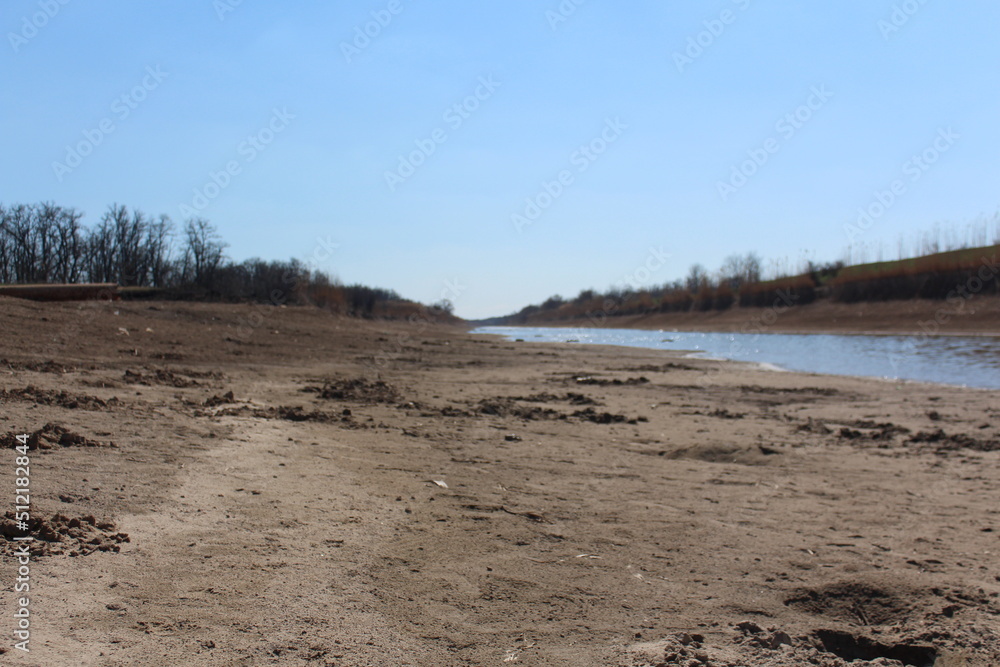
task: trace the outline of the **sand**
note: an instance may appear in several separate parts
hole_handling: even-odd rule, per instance
[[[14,648],[16,544],[2,539],[1,663],[17,665],[848,665],[973,665],[1000,665],[1000,405],[996,391],[759,370],[743,364],[688,359],[650,350],[507,342],[454,328],[336,318],[312,309],[138,302],[43,304],[0,298],[2,434],[33,433],[30,472],[34,543],[30,567],[30,654]],[[15,452],[4,462],[8,508],[14,505]],[[8,517],[3,535],[20,535]]]

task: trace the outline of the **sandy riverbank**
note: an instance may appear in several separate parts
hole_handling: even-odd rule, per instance
[[[1000,513],[1000,412],[997,392],[757,370],[741,364],[683,359],[648,350],[504,342],[451,328],[337,319],[311,309],[162,303],[40,304],[0,298],[2,432],[38,434],[31,455],[32,512],[42,537],[31,565],[31,654],[3,645],[2,662],[27,665],[846,665],[846,657],[869,657],[871,664],[1000,665]],[[5,582],[15,577],[14,543],[2,542]],[[6,585],[0,615],[13,631],[14,595]],[[11,490],[15,474],[12,453],[5,472]],[[248,338],[240,322],[259,323]]]

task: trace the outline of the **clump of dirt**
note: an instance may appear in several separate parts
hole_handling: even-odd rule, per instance
[[[231,390],[221,396],[215,395],[205,400],[203,405],[206,407],[215,407],[221,405],[237,403],[235,397]]]
[[[833,431],[823,422],[810,417],[807,422],[800,424],[796,427],[796,431],[824,435],[830,435]]]
[[[46,373],[64,374],[70,371],[75,370],[72,367],[57,363],[51,360],[47,361],[17,362],[4,358],[0,360],[0,366],[5,366],[9,369],[15,371],[28,371]]]
[[[748,621],[744,621],[734,626],[744,635],[736,641],[742,645],[765,649],[776,650],[785,645],[793,645],[793,640],[789,634],[772,627],[766,631],[755,623]]]
[[[624,380],[618,379],[614,379],[600,378],[588,375],[571,376],[570,380],[579,385],[612,386],[639,385],[651,382],[644,376],[628,378]]]
[[[852,582],[834,584],[817,589],[800,589],[791,597],[785,600],[785,605],[807,613],[862,626],[882,625],[898,621],[905,621],[911,613],[911,607],[899,596],[891,591],[868,584]],[[919,594],[908,594],[906,598],[913,599],[920,598]]]
[[[856,420],[848,423],[849,426],[860,429],[876,430],[882,432],[888,432],[892,434],[907,434],[911,432],[908,428],[894,424],[890,422],[875,422],[871,420]]]
[[[94,411],[106,410],[110,407],[119,407],[122,403],[116,396],[106,401],[93,396],[70,394],[66,391],[44,390],[30,385],[22,389],[0,390],[0,402],[27,401],[42,405],[51,405],[69,409],[80,409]]]
[[[150,355],[150,358],[155,359],[167,361],[179,361],[183,359],[183,355],[178,353],[168,352],[160,352],[158,353],[154,353]]]
[[[728,409],[720,408],[708,413],[708,416],[725,419],[743,419],[746,415],[746,413],[740,413],[730,412]]]
[[[83,436],[55,423],[48,423],[41,428],[29,434],[27,445],[30,450],[45,450],[52,449],[57,446],[68,447],[118,447],[114,442],[103,443]],[[3,448],[12,448],[22,444],[16,438],[17,433],[7,433],[0,441]]]
[[[704,635],[684,633],[667,638],[662,648],[663,652],[662,660],[657,662],[655,667],[666,667],[670,665],[682,665],[686,667],[710,667],[713,663],[708,652],[704,650]]]
[[[612,370],[618,370],[626,372],[668,372],[676,370],[697,370],[695,367],[680,363],[670,362],[660,365],[653,365],[649,364]]]
[[[491,399],[482,399],[476,404],[475,409],[478,414],[502,417],[512,416],[527,420],[567,419],[567,415],[548,408],[543,408],[536,406],[526,406],[518,405],[514,399],[502,397]]]
[[[200,383],[196,380],[176,373],[168,370],[159,369],[148,373],[137,372],[130,370],[126,370],[123,375],[123,380],[128,384],[133,384],[149,386],[156,385],[170,386],[178,388],[184,388],[200,386]]]
[[[956,434],[948,435],[941,428],[933,431],[921,431],[911,437],[907,442],[912,443],[928,443],[936,445],[937,451],[952,451],[962,449],[969,449],[983,452],[987,452],[1000,450],[1000,440],[995,439],[985,440],[978,439],[964,434]]]
[[[462,409],[451,406],[446,406],[438,409],[438,411],[441,416],[448,417],[469,417],[473,416],[472,413]]]
[[[91,515],[72,517],[57,513],[48,518],[31,517],[23,523],[16,521],[14,512],[8,512],[0,520],[0,535],[3,539],[0,545],[4,553],[10,554],[26,543],[29,552],[36,557],[63,554],[71,556],[84,556],[98,551],[111,552],[120,552],[120,544],[131,541],[126,533],[117,532],[115,524],[107,520],[101,521]],[[30,536],[35,539],[28,541],[15,541],[16,537]]]
[[[649,421],[643,417],[631,419],[625,415],[606,412],[597,412],[591,406],[582,410],[575,411],[571,416],[582,420],[600,424],[625,423],[635,424],[639,421]]]
[[[601,402],[586,395],[572,392],[568,392],[564,397],[565,400],[572,405],[589,405],[598,406],[603,404]]]
[[[301,406],[279,406],[274,408],[268,408],[263,410],[267,417],[280,419],[288,421],[303,422],[307,421],[328,423],[338,421],[350,421],[351,417],[349,413],[346,415],[336,416],[330,413],[318,411],[305,411]]]
[[[804,387],[794,388],[772,387],[766,387],[759,385],[740,385],[738,388],[745,393],[752,393],[773,395],[788,394],[810,394],[814,396],[834,396],[842,394],[839,390],[833,388],[819,387]]]
[[[371,381],[362,377],[355,378],[327,380],[321,387],[307,386],[301,391],[317,393],[321,399],[332,400],[348,400],[372,404],[379,403],[393,403],[400,400],[400,394],[394,386],[381,380]]]
[[[572,392],[567,392],[561,396],[545,392],[522,397],[509,397],[513,400],[525,402],[550,403],[555,402],[565,402],[574,405],[589,405],[596,406],[602,404],[598,401],[583,394]]]
[[[299,406],[282,406],[262,408],[255,408],[244,405],[239,407],[225,408],[214,414],[218,416],[245,416],[271,420],[275,419],[297,422],[337,423],[348,428],[369,428],[365,424],[355,421],[350,410],[345,410],[339,415],[327,412],[317,411],[307,411]]]
[[[838,431],[838,437],[850,440],[875,441],[891,441],[898,435],[904,435],[910,433],[909,429],[889,422],[879,423],[868,420],[857,420],[849,422]]]

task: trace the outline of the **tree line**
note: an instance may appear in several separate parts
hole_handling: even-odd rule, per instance
[[[271,261],[254,258],[237,263],[225,255],[227,245],[211,222],[201,218],[189,219],[178,229],[168,216],[153,217],[120,204],[111,204],[94,226],[85,226],[82,212],[48,202],[26,204],[0,205],[0,284],[113,283],[126,288],[148,288],[124,291],[126,295],[146,294],[164,298],[304,304],[309,303],[353,316],[398,316],[420,306],[401,298],[395,291],[361,285],[343,285],[329,274],[309,267],[297,260]]]
[[[730,256],[715,273],[698,264],[693,265],[684,279],[646,288],[631,286],[610,289],[602,293],[590,289],[581,291],[573,300],[554,295],[540,304],[527,306],[517,313],[490,321],[495,323],[524,324],[583,319],[598,323],[615,316],[678,312],[720,311],[735,307],[757,307],[806,305],[824,297],[836,302],[872,302],[918,298],[948,300],[982,294],[1000,294],[1000,245],[967,247],[911,258],[846,266],[840,261],[823,264],[807,262],[800,274],[779,276],[768,280],[762,279],[760,258],[754,253]]]
[[[755,305],[767,299],[781,298],[785,293],[781,289],[792,289],[793,298],[800,303],[811,301],[815,296],[813,291],[805,289],[801,281],[763,281],[762,259],[754,252],[728,256],[717,271],[711,272],[701,264],[693,264],[684,278],[645,288],[633,285],[612,288],[602,292],[589,289],[581,291],[575,298],[569,299],[556,295],[537,305],[531,305],[512,315],[497,319],[510,323],[526,323],[545,320],[567,320],[581,318],[601,321],[610,316],[635,315],[659,312],[677,312],[723,310],[737,304],[745,306]],[[809,270],[818,274],[836,270],[840,265],[822,266],[810,266]]]

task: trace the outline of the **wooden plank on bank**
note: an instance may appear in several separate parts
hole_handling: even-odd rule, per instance
[[[119,300],[120,296],[117,283],[91,283],[87,284],[46,284],[24,285],[0,285],[0,296],[7,296],[38,301],[71,301],[94,300]]]

